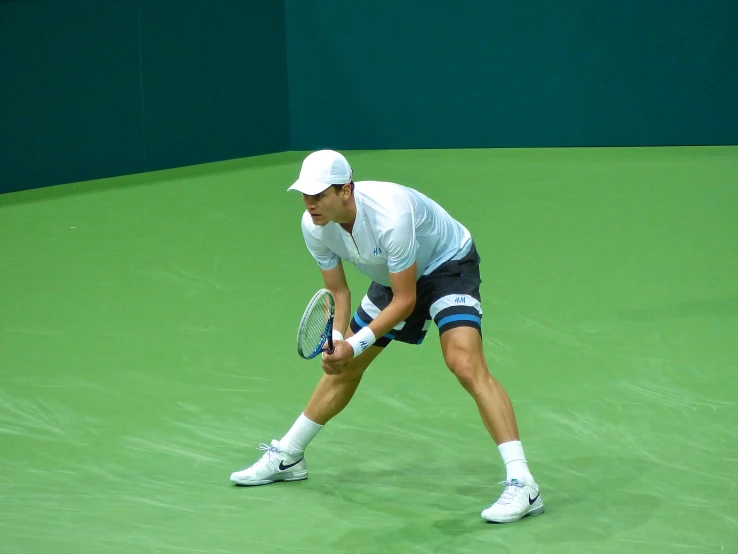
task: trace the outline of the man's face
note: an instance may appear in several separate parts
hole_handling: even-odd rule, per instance
[[[313,223],[320,226],[325,226],[328,222],[339,220],[344,213],[343,197],[344,193],[343,189],[331,186],[322,192],[315,195],[311,195],[303,194],[303,200],[306,208],[312,218]]]

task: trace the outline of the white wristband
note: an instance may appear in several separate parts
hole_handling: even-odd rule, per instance
[[[354,351],[354,357],[358,356],[366,350],[370,346],[376,342],[376,338],[370,327],[364,327],[357,333],[346,340],[352,347]]]

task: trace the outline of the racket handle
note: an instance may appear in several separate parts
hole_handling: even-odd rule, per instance
[[[328,354],[334,354],[334,340],[345,340],[341,332],[333,328],[327,338],[328,340],[328,351],[327,349]]]

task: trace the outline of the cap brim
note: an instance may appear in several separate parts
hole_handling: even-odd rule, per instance
[[[288,190],[296,190],[302,193],[309,195],[316,195],[330,187],[332,185],[319,182],[315,181],[306,180],[302,180],[298,179],[293,185],[288,188]]]

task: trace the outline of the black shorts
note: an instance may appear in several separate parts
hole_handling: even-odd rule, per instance
[[[393,340],[411,344],[421,344],[433,320],[441,334],[448,330],[462,326],[474,327],[481,333],[481,323],[482,313],[480,291],[481,280],[479,266],[481,260],[473,243],[471,249],[463,259],[449,261],[442,264],[432,273],[420,277],[417,282],[415,309],[409,317],[384,336],[376,338],[375,346],[385,347]],[[355,333],[370,323],[388,305],[394,296],[391,288],[372,282],[361,303],[350,322],[350,328]]]

